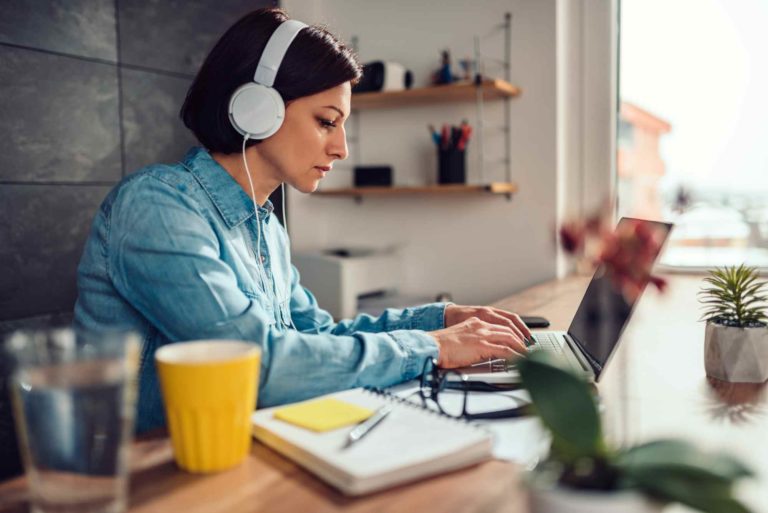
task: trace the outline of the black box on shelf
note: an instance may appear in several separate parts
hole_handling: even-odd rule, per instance
[[[393,182],[393,171],[391,166],[354,166],[354,187],[369,187],[373,186],[386,187],[392,186]]]

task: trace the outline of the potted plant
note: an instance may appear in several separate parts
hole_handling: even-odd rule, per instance
[[[725,454],[704,452],[686,441],[675,439],[656,440],[627,448],[611,447],[603,436],[600,417],[590,386],[584,380],[561,367],[544,351],[534,351],[518,363],[523,386],[529,391],[532,401],[532,409],[552,435],[550,457],[530,474],[529,485],[531,509],[534,513],[595,513],[620,511],[624,513],[658,512],[667,503],[680,503],[704,512],[716,513],[749,512],[748,508],[732,496],[731,488],[736,480],[753,475],[751,470],[734,458]]]
[[[716,268],[704,279],[705,285],[700,292],[700,299],[706,309],[703,319],[707,321],[704,346],[706,374],[711,377],[730,382],[761,383],[768,380],[768,325],[766,321],[766,282],[758,279],[757,271],[753,268],[741,265],[737,267]]]

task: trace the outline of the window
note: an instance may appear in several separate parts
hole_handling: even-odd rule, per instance
[[[631,148],[634,143],[634,131],[635,127],[630,121],[620,116],[618,123],[618,148]]]
[[[768,267],[768,68],[763,57],[768,44],[768,3],[764,0],[620,0],[618,157],[617,161],[618,204],[619,214],[675,222],[663,263],[674,266],[693,267],[740,264]]]

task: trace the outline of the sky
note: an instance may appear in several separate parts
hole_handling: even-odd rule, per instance
[[[666,188],[681,184],[697,189],[745,191],[768,190],[768,43],[768,0],[621,0],[620,41],[620,97],[649,111],[672,124],[672,132],[662,137],[661,155],[667,166],[667,176],[662,183]]]

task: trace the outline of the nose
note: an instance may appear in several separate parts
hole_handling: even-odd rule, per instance
[[[333,157],[338,160],[345,160],[348,156],[348,151],[346,138],[346,134],[344,126],[340,126],[338,129],[333,131],[328,141],[327,151],[328,155]]]

